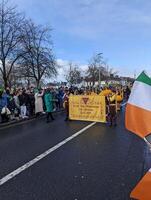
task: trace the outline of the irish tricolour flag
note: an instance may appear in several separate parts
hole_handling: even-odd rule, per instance
[[[142,72],[139,76],[134,83],[131,94],[126,107],[126,128],[131,131],[138,135],[143,139],[145,139],[145,141],[148,141],[144,138],[148,135],[151,134],[151,78],[144,72]],[[131,193],[130,197],[136,199],[141,200],[151,200],[151,168],[147,173],[142,179],[136,186]]]
[[[126,128],[131,131],[143,138],[148,135],[151,134],[151,78],[144,72],[142,72],[139,76],[134,83],[129,100],[128,101],[126,108],[126,119],[125,117],[126,123]]]

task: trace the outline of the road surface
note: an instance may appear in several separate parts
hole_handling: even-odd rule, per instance
[[[67,122],[64,121],[64,113],[59,113],[55,115],[55,121],[47,124],[43,118],[34,120],[4,128],[0,128],[0,200],[130,200],[129,196],[130,192],[144,174],[151,166],[150,158],[151,156],[147,146],[144,141],[139,138],[135,135],[125,130],[124,125],[124,113],[119,114],[118,121],[118,126],[112,128],[108,127],[104,124],[98,123],[73,121]]]

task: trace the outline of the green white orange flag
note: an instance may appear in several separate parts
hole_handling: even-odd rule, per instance
[[[139,76],[134,83],[129,100],[128,101],[126,108],[126,115],[125,120],[126,128],[139,136],[144,139],[147,135],[151,134],[151,78],[144,72],[142,72]]]
[[[128,101],[126,108],[126,113],[125,120],[126,128],[132,132],[136,134],[146,141],[147,141],[145,137],[151,134],[151,78],[144,72],[142,72],[139,76],[134,83],[129,100]],[[151,200],[151,168],[138,184],[131,193],[130,197],[139,200]]]
[[[130,197],[138,200],[151,200],[151,169],[150,169],[140,182],[138,184],[131,193]]]

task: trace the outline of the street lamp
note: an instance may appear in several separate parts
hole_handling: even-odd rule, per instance
[[[100,64],[99,66],[99,90],[100,88],[101,83],[101,79],[100,72],[101,74]],[[98,61],[101,61],[102,55],[104,53],[98,53],[97,56],[98,56],[100,60]]]

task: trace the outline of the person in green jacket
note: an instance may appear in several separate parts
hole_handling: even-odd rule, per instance
[[[50,121],[49,119],[51,118],[51,120],[55,120],[54,119],[52,115],[53,107],[53,100],[52,96],[51,91],[48,87],[46,90],[45,96],[44,94],[44,99],[46,110],[47,116],[46,114],[47,123],[51,122]]]

